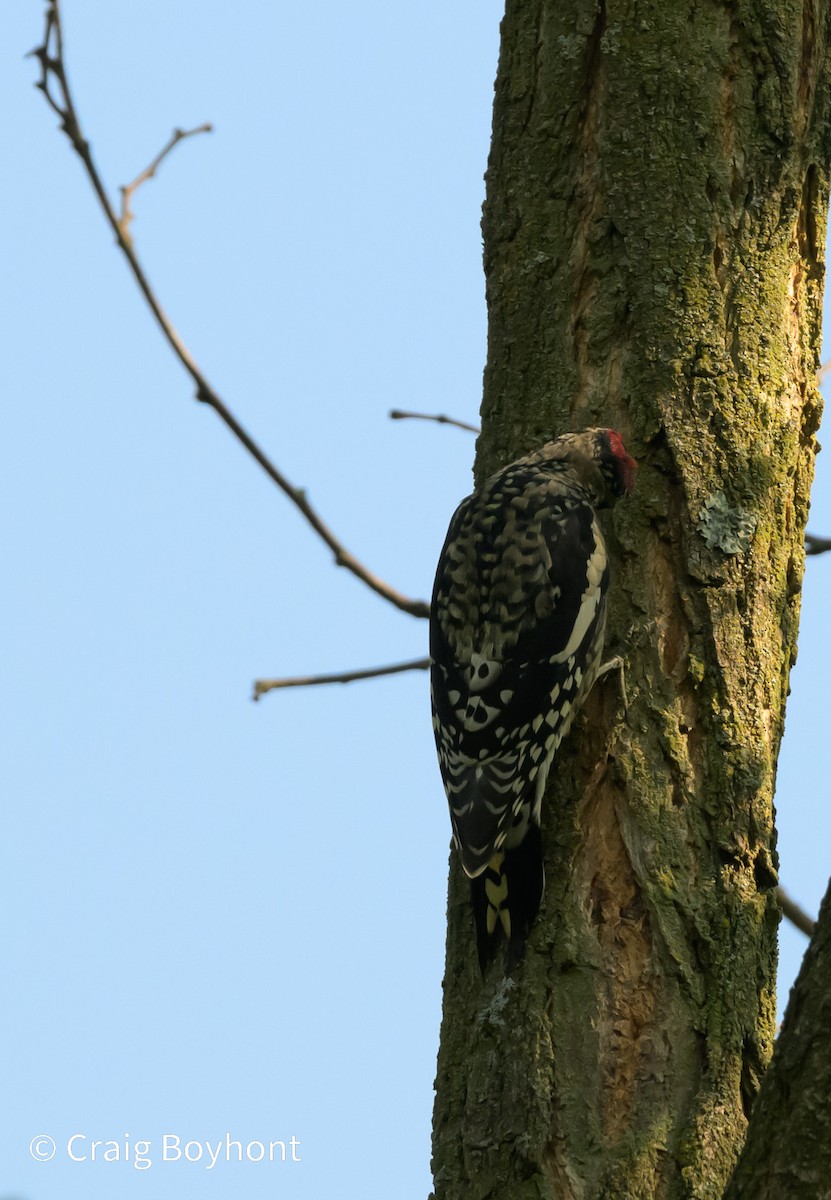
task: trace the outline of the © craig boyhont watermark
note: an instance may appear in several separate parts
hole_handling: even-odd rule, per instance
[[[176,1133],[166,1133],[154,1138],[133,1138],[129,1133],[109,1138],[95,1138],[80,1132],[74,1132],[61,1142],[46,1134],[36,1134],[29,1143],[29,1153],[35,1160],[44,1162],[59,1159],[78,1164],[125,1164],[144,1171],[157,1163],[184,1163],[201,1165],[203,1169],[211,1170],[219,1163],[297,1163],[301,1161],[298,1138],[293,1135],[287,1139],[242,1141],[227,1131],[221,1138],[205,1139],[188,1139]]]

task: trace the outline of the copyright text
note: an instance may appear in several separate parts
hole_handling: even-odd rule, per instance
[[[232,1136],[230,1132],[217,1139],[186,1139],[178,1134],[167,1133],[156,1139],[132,1138],[129,1133],[117,1138],[93,1138],[83,1133],[72,1133],[62,1146],[47,1134],[37,1134],[29,1143],[30,1156],[38,1161],[53,1161],[62,1149],[64,1158],[74,1163],[122,1163],[139,1170],[149,1169],[156,1162],[164,1163],[183,1162],[211,1170],[219,1163],[297,1163],[301,1161],[298,1138],[293,1135],[286,1140],[252,1140],[245,1142]]]

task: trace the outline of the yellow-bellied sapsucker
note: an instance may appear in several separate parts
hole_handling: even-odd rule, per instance
[[[454,838],[465,872],[470,878],[480,964],[483,970],[493,953],[500,928],[510,941],[513,955],[520,950],[539,909],[544,882],[540,816],[543,793],[553,757],[598,674],[603,647],[609,566],[595,510],[609,506],[634,486],[636,466],[616,431],[590,429],[562,436],[500,470],[460,504],[452,518],[437,570],[431,608],[430,641],[433,722],[441,772],[450,807]]]

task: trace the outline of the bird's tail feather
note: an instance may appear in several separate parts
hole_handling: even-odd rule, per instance
[[[480,966],[483,974],[491,960],[502,937],[508,941],[510,966],[521,957],[527,937],[540,906],[544,883],[541,830],[532,820],[521,843],[513,848],[504,848],[493,855],[484,871],[471,881],[471,896],[475,922]]]

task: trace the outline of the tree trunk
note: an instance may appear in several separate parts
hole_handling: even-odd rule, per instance
[[[503,26],[484,220],[490,334],[476,479],[565,430],[600,424],[618,428],[641,466],[637,491],[606,523],[613,565],[607,652],[626,656],[627,709],[612,674],[602,678],[554,763],[543,818],[547,884],[543,906],[522,962],[509,976],[500,960],[480,978],[465,880],[451,855],[444,1009],[433,1125],[436,1200],[722,1197],[773,1042],[777,909],[772,796],[790,667],[795,654],[805,524],[820,407],[816,388],[828,181],[828,0],[707,1],[509,0]]]
[[[831,887],[824,900],[816,932],[791,995],[771,1067],[765,1077],[749,1128],[747,1141],[726,1199],[732,1200],[831,1200],[831,1115],[828,1108],[831,1095]]]

